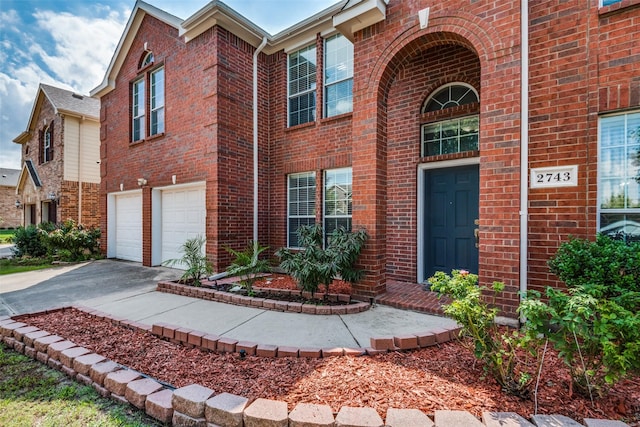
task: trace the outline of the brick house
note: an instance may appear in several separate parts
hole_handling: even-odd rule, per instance
[[[98,200],[100,181],[99,167],[100,157],[99,121],[100,105],[98,100],[63,89],[40,83],[26,129],[12,141],[22,146],[22,168],[18,179],[16,196],[20,206],[22,226],[47,222],[56,223],[71,219],[84,226],[95,227],[100,226],[100,214]]]
[[[479,273],[482,282],[505,281],[507,293],[497,304],[513,316],[520,291],[555,283],[545,263],[568,235],[591,238],[599,231],[637,236],[640,219],[639,161],[640,93],[640,0],[540,1],[530,3],[517,1],[344,0],[273,36],[222,3],[213,1],[184,21],[141,1],[137,2],[102,83],[91,92],[101,100],[101,207],[105,254],[153,265],[176,255],[177,248],[189,235],[206,234],[206,253],[219,272],[230,263],[224,247],[243,248],[253,237],[273,249],[297,246],[295,230],[301,224],[323,222],[326,232],[338,226],[367,229],[370,237],[360,262],[368,274],[353,290],[362,297],[380,296],[389,280],[419,284],[436,271],[463,268]]]
[[[3,229],[16,228],[20,226],[22,217],[21,212],[16,207],[16,188],[20,171],[20,169],[0,168],[0,228]]]

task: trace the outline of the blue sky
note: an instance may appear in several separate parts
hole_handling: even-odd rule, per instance
[[[0,167],[20,169],[20,146],[11,141],[25,130],[39,83],[45,83],[86,94],[101,82],[126,23],[135,4],[135,0],[0,0]],[[226,4],[268,32],[274,34],[305,19],[338,2],[337,0],[224,0]],[[185,19],[207,4],[208,0],[147,0],[147,2],[180,18]]]

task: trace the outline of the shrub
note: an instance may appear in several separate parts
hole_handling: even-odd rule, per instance
[[[76,225],[75,221],[69,219],[58,226],[50,223],[46,223],[42,224],[41,229],[42,239],[49,255],[56,257],[61,260],[70,262],[86,260],[99,254],[99,239],[101,234],[98,228],[85,229],[82,225]]]
[[[535,370],[536,366],[518,358],[518,350],[522,349],[527,350],[529,355],[537,356],[535,341],[517,331],[505,332],[494,322],[499,309],[490,307],[484,300],[482,296],[483,291],[492,291],[494,297],[504,289],[504,284],[500,282],[494,282],[491,290],[485,287],[478,286],[478,276],[463,270],[453,270],[451,275],[441,272],[436,272],[428,281],[433,291],[437,292],[439,297],[446,296],[451,298],[453,302],[443,305],[444,312],[459,323],[462,328],[461,333],[471,338],[474,355],[485,363],[485,370],[492,375],[506,392],[522,397],[528,396],[532,380],[532,374]]]
[[[226,270],[230,276],[240,276],[240,284],[246,288],[250,296],[253,292],[253,286],[258,274],[270,271],[269,260],[260,259],[260,254],[269,248],[260,246],[259,242],[255,241],[249,243],[247,247],[242,251],[237,251],[230,248],[225,248],[229,253],[235,256],[235,259],[232,263]]]
[[[640,371],[640,243],[627,243],[599,235],[595,242],[574,239],[562,244],[555,256],[549,262],[550,269],[567,285],[567,290],[547,287],[544,302],[540,292],[530,291],[520,307],[520,312],[526,316],[529,333],[533,335],[542,334],[551,341],[570,370],[573,384],[579,392],[590,396],[604,394],[610,386],[631,373]]]
[[[326,248],[323,248],[323,230],[320,224],[311,225],[299,227],[297,231],[300,243],[304,248],[299,251],[291,251],[285,248],[279,250],[275,253],[281,260],[280,267],[297,280],[299,287],[303,290],[315,294],[320,284],[324,284],[327,291],[335,276],[339,276],[344,280],[354,283],[361,279],[364,271],[354,268],[368,235],[364,230],[349,232],[343,228],[339,228],[333,231],[328,239]]]
[[[182,258],[176,259],[170,259],[162,262],[162,265],[171,267],[186,268],[180,279],[181,282],[185,283],[189,282],[196,286],[201,286],[201,277],[212,273],[212,266],[203,253],[203,247],[205,243],[205,239],[201,236],[196,237],[186,240],[181,249],[183,253]]]
[[[38,229],[35,225],[30,225],[26,227],[19,227],[15,232],[14,241],[13,239],[14,247],[11,249],[16,257],[21,257],[25,256],[32,257],[44,257],[47,253],[47,248],[43,241],[42,236]]]

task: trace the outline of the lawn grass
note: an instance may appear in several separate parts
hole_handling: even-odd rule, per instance
[[[67,427],[78,426],[159,426],[164,425],[135,408],[100,396],[91,386],[82,385],[70,379],[63,374],[12,350],[0,342],[0,426],[63,426]]]
[[[52,267],[51,261],[47,259],[33,259],[28,262],[10,259],[0,259],[0,275],[3,275],[16,273],[30,271],[43,269]]]
[[[0,244],[8,243],[12,242],[15,235],[15,230],[13,229],[0,229]]]

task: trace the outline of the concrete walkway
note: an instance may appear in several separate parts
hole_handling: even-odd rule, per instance
[[[181,275],[179,271],[162,267],[144,267],[137,263],[109,260],[101,260],[83,264],[4,276],[0,276],[0,315],[12,315],[35,312],[57,307],[79,304],[93,308],[115,316],[149,325],[162,322],[238,340],[281,346],[327,348],[331,347],[364,348],[370,346],[370,337],[395,336],[418,333],[434,327],[452,328],[456,323],[446,318],[397,309],[378,305],[363,313],[326,316],[274,311],[232,305],[154,291],[159,280],[174,280]]]

